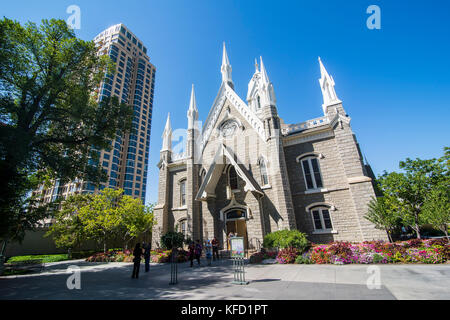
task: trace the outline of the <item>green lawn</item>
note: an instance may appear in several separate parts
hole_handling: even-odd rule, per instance
[[[66,254],[53,254],[51,255],[33,255],[15,256],[8,259],[7,263],[43,263],[56,262],[61,261],[68,260],[68,255]]]

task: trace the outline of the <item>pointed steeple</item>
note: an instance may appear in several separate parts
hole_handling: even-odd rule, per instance
[[[329,75],[322,62],[320,58],[320,56],[318,59],[320,67],[321,77],[319,80],[320,85],[323,97],[323,108],[325,115],[327,112],[327,107],[341,102],[338,98],[334,89],[335,83],[332,76]]]
[[[260,67],[261,77],[264,84],[269,84],[270,82],[265,68],[264,65],[261,55],[260,57],[260,65],[261,65]]]
[[[191,95],[190,99],[190,103],[187,115],[188,119],[188,131],[189,129],[193,129],[195,128],[195,124],[198,119],[198,110],[196,105],[196,101],[194,88],[194,84],[192,84]]]
[[[257,58],[255,58],[255,73],[258,73],[259,72],[259,68],[257,60]]]
[[[263,104],[263,106],[268,106],[270,105],[275,106],[276,104],[276,100],[273,85],[270,81],[266,70],[261,55],[260,57],[260,62],[261,86],[261,90],[260,95],[262,99],[261,104]]]
[[[172,130],[170,122],[170,113],[168,113],[168,116],[166,122],[165,128],[162,136],[163,140],[162,148],[161,151],[171,151],[171,150]]]
[[[234,85],[232,81],[232,76],[231,74],[232,70],[228,57],[226,50],[225,43],[224,41],[223,46],[223,53],[221,69],[222,77],[222,82],[225,83],[229,84],[233,89],[234,87]]]

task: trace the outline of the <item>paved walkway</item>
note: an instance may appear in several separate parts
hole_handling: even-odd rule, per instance
[[[142,264],[140,279],[131,279],[132,263],[88,263],[81,260],[74,260],[48,264],[42,274],[0,277],[0,299],[194,299],[198,300],[207,299],[332,299],[450,299],[450,265],[378,265],[381,284],[380,289],[368,289],[367,280],[372,274],[368,272],[368,267],[375,265],[347,265],[343,266],[327,265],[246,265],[246,279],[250,281],[250,285],[235,285],[231,283],[233,279],[231,261],[221,261],[211,267],[203,266],[190,268],[188,263],[179,264],[178,285],[170,285],[170,264],[152,264],[150,273],[145,273]],[[81,267],[81,290],[69,290],[65,284],[69,275],[66,270],[71,264]]]

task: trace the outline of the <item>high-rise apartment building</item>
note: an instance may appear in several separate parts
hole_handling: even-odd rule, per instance
[[[133,33],[122,24],[117,24],[98,34],[94,39],[99,55],[108,55],[116,64],[116,74],[107,74],[97,90],[99,101],[110,96],[117,96],[121,101],[133,107],[134,113],[132,125],[135,130],[132,134],[127,134],[123,136],[117,135],[111,143],[111,151],[100,150],[100,162],[108,175],[108,181],[98,187],[89,182],[76,180],[61,186],[57,180],[52,187],[44,190],[43,187],[33,193],[42,195],[44,203],[53,201],[59,196],[64,198],[75,193],[92,193],[107,187],[112,188],[123,188],[125,194],[145,200],[152,114],[156,69],[150,62],[146,47]]]

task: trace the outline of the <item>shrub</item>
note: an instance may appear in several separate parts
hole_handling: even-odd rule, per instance
[[[286,248],[279,251],[276,259],[278,263],[283,264],[291,264],[295,262],[297,257],[300,253],[298,249],[296,248],[290,247],[292,248]]]
[[[296,248],[303,253],[306,251],[309,246],[309,242],[307,239],[305,234],[297,230],[280,230],[268,234],[264,237],[263,244],[263,248]]]

